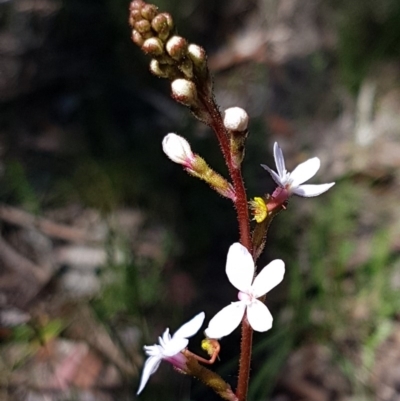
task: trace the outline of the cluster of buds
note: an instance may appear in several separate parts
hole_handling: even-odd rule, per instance
[[[203,48],[195,44],[190,44],[182,37],[174,34],[174,24],[171,15],[167,13],[160,13],[155,5],[146,3],[141,0],[133,0],[130,4],[129,24],[132,28],[132,40],[147,54],[152,57],[150,64],[150,70],[154,75],[171,80],[172,97],[177,101],[191,108],[194,114],[203,121],[207,121],[207,117],[202,110],[201,104],[198,98],[198,90],[202,91],[201,95],[207,99],[212,99],[212,81],[207,66],[207,57]]]

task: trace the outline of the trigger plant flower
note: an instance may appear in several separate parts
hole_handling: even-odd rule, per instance
[[[286,170],[283,153],[277,142],[274,143],[274,156],[277,172],[276,172],[267,166],[262,164],[261,166],[270,173],[275,182],[279,186],[278,191],[273,194],[273,198],[278,196],[283,199],[282,203],[290,196],[294,194],[303,197],[315,197],[329,190],[335,183],[330,183],[315,185],[303,185],[303,183],[307,181],[316,174],[320,167],[320,161],[318,157],[311,158],[304,162],[299,164],[291,173]]]
[[[217,339],[229,335],[238,327],[246,313],[250,325],[255,331],[264,332],[268,330],[272,327],[273,317],[265,304],[258,299],[266,294],[283,280],[285,269],[283,261],[278,259],[273,261],[263,268],[253,281],[255,269],[253,258],[246,248],[239,243],[234,243],[230,248],[228,252],[226,267],[226,273],[231,284],[239,290],[238,297],[239,301],[233,302],[224,308],[211,319],[205,333],[207,337]]]
[[[164,332],[163,335],[159,337],[159,344],[155,344],[150,346],[144,346],[144,349],[149,358],[145,362],[139,387],[137,394],[141,393],[150,377],[158,368],[162,360],[165,360],[181,371],[185,371],[187,359],[185,355],[181,353],[187,346],[189,341],[188,339],[197,333],[203,323],[205,316],[204,312],[201,312],[178,329],[171,338],[168,327]]]

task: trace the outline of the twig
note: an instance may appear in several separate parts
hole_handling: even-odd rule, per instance
[[[36,228],[44,234],[50,237],[71,242],[81,243],[84,242],[97,242],[101,239],[89,233],[85,230],[57,223],[45,218],[35,216],[29,213],[11,206],[4,205],[0,205],[0,219],[14,225],[31,228]]]

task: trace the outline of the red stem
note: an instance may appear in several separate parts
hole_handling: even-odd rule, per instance
[[[246,401],[247,399],[248,388],[250,372],[251,357],[252,351],[252,343],[253,331],[247,319],[247,316],[245,316],[242,322],[242,330],[241,347],[239,365],[238,385],[237,386],[236,395],[239,401]]]
[[[236,195],[236,199],[234,204],[237,214],[240,236],[240,243],[247,248],[250,253],[252,252],[252,247],[247,197],[240,168],[235,168],[231,161],[230,144],[223,122],[220,112],[214,102],[205,101],[206,107],[212,118],[211,128],[215,131],[227,166],[232,180]],[[239,401],[246,401],[247,398],[250,370],[253,330],[249,324],[246,315],[242,322],[242,333],[238,380],[238,384],[236,392]]]
[[[221,115],[214,101],[205,101],[204,104],[212,118],[211,127],[215,132],[217,137],[235,190],[236,198],[234,202],[235,210],[236,208],[240,235],[240,243],[248,249],[251,254],[252,248],[250,228],[247,197],[241,172],[241,170],[234,167],[231,161],[230,146],[229,140],[223,122]]]

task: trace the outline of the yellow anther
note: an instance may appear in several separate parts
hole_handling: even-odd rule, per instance
[[[207,352],[210,357],[214,352],[214,346],[211,340],[207,338],[206,338],[202,340],[201,344],[201,348]]]
[[[268,214],[268,210],[265,202],[263,198],[259,197],[255,197],[254,199],[249,201],[249,206],[254,216],[254,221],[255,219],[257,223],[262,223],[260,222],[264,221]]]

